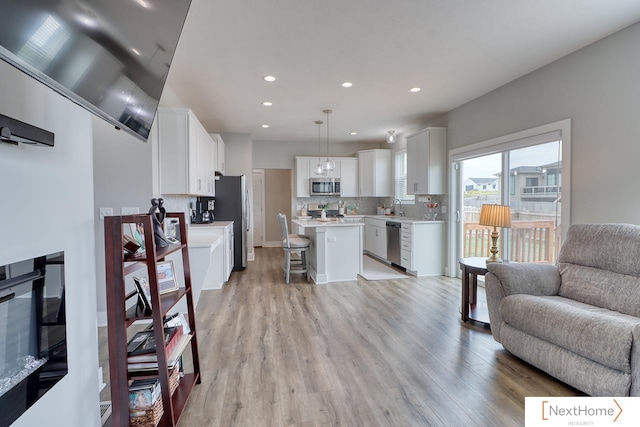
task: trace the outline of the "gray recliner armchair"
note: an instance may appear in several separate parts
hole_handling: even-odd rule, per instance
[[[557,266],[523,263],[488,264],[489,273],[484,277],[493,338],[513,354],[566,383],[590,395],[597,396],[640,396],[640,226],[625,224],[583,224],[570,226],[567,236],[559,254]]]

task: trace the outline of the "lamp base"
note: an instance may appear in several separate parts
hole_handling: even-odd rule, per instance
[[[492,234],[491,232],[492,245],[490,249],[491,256],[485,261],[488,263],[499,263],[503,262],[502,259],[497,256],[497,255],[499,251],[497,246],[498,242],[499,235],[495,226],[494,227]]]

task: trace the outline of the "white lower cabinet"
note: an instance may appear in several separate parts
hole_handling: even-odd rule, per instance
[[[233,221],[189,226],[189,249],[193,288],[198,292],[203,289],[220,289],[229,278],[234,266]]]
[[[401,265],[410,273],[417,276],[442,275],[444,267],[444,223],[440,222],[429,222],[425,223],[402,223],[401,236]]]
[[[365,218],[365,250],[369,253],[383,259],[387,259],[387,247],[386,224],[386,220],[383,220],[371,218]]]

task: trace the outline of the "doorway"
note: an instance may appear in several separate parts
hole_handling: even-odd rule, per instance
[[[253,180],[254,204],[253,208],[254,218],[254,246],[271,247],[278,247],[282,244],[280,228],[277,218],[277,213],[285,213],[289,222],[291,219],[291,214],[292,178],[291,169],[253,169]]]

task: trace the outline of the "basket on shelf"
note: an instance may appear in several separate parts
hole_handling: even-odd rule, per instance
[[[173,395],[179,384],[180,377],[180,373],[178,368],[176,366],[169,374],[169,384],[170,394]]]
[[[164,411],[163,407],[162,398],[158,398],[154,405],[150,409],[138,411],[135,412],[135,416],[130,417],[130,427],[155,427],[159,422],[162,417]]]

